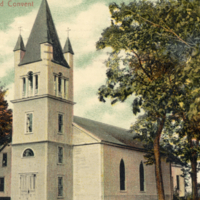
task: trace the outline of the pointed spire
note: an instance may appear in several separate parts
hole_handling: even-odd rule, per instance
[[[26,51],[25,49],[23,40],[21,34],[20,34],[18,38],[17,42],[13,51],[15,51],[19,50]]]
[[[69,37],[68,37],[65,44],[63,51],[63,53],[72,53],[70,54],[74,55],[73,49],[72,48],[71,43],[69,39]]]
[[[39,10],[34,24],[30,35],[26,46],[26,53],[23,59],[20,64],[21,65],[27,64],[32,62],[36,62],[41,60],[40,48],[40,44],[45,43],[50,43],[53,47],[53,61],[57,63],[66,67],[69,67],[62,53],[62,50],[54,24],[48,4],[46,0],[42,0],[42,2]]]

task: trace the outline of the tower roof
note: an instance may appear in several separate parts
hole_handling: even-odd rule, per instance
[[[72,48],[71,43],[69,39],[69,37],[68,37],[65,44],[63,51],[63,53],[70,53],[74,55],[73,49]]]
[[[55,27],[51,14],[48,4],[46,0],[42,0],[42,2],[35,21],[30,35],[26,46],[26,52],[24,57],[20,64],[21,65],[27,64],[32,62],[36,62],[41,60],[40,48],[40,44],[45,43],[50,43],[53,47],[53,62],[57,63],[66,67],[70,67],[69,66],[65,59],[63,55],[62,50],[58,36]]]
[[[20,34],[18,38],[17,42],[13,51],[15,51],[19,50],[26,51],[25,49],[23,40],[21,34]]]

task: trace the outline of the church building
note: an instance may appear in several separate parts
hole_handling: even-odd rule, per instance
[[[0,199],[25,200],[54,200],[58,199],[69,200],[157,200],[157,194],[155,176],[155,166],[145,166],[144,159],[145,150],[140,142],[133,140],[133,135],[124,129],[79,117],[73,115],[73,108],[75,105],[73,99],[73,65],[74,53],[69,38],[67,38],[64,48],[62,49],[47,1],[43,0],[35,21],[27,43],[25,48],[21,34],[14,49],[15,87],[14,99],[12,102],[14,106],[13,111],[13,129],[12,144],[4,148],[0,155],[2,162],[2,166],[0,166]],[[171,169],[171,164],[163,161],[162,166],[164,189],[167,200],[171,200],[173,195],[173,185]]]

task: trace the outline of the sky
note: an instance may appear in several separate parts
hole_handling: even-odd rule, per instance
[[[129,97],[125,103],[118,103],[113,106],[108,98],[107,103],[103,103],[98,100],[98,88],[106,82],[106,67],[104,63],[108,56],[107,52],[111,50],[109,49],[98,51],[97,52],[95,44],[101,36],[102,31],[110,25],[111,21],[108,6],[114,0],[76,0],[72,1],[66,0],[47,0],[49,5],[54,22],[62,47],[64,46],[67,36],[67,28],[70,28],[69,37],[75,54],[74,57],[74,99],[75,103],[74,110],[75,115],[86,118],[124,128],[129,129],[131,124],[135,122],[136,118],[133,114],[131,108],[133,97]],[[31,0],[0,0],[0,81],[8,90],[6,97],[10,108],[14,107],[10,101],[13,100],[14,86],[14,55],[13,50],[19,35],[19,27],[21,27],[21,34],[25,44],[25,46],[42,0],[33,0],[33,5],[32,7],[14,7],[12,3],[28,2],[26,3],[32,2]],[[129,0],[123,1],[119,0],[115,0],[116,3],[129,3]],[[8,1],[11,6],[8,5]]]

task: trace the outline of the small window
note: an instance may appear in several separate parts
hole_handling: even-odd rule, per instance
[[[63,147],[58,147],[58,163],[63,163]]]
[[[23,157],[30,157],[34,156],[34,152],[30,149],[26,149],[23,153]]]
[[[3,153],[2,166],[5,167],[7,166],[7,153]]]
[[[4,182],[4,178],[2,178],[4,177],[0,178],[0,192],[4,192],[4,187],[5,183]]]
[[[28,133],[32,133],[33,131],[33,113],[27,113],[26,116],[26,132]]]
[[[63,177],[58,177],[58,194],[59,198],[61,196],[63,196]]]
[[[179,175],[176,176],[177,186],[177,190],[181,189],[180,188],[180,184]]]
[[[58,114],[58,131],[59,133],[63,133],[63,115],[62,114]]]
[[[141,161],[139,169],[140,181],[140,191],[144,191],[144,169],[142,161]]]
[[[125,190],[125,167],[123,159],[122,159],[120,163],[120,190]]]

